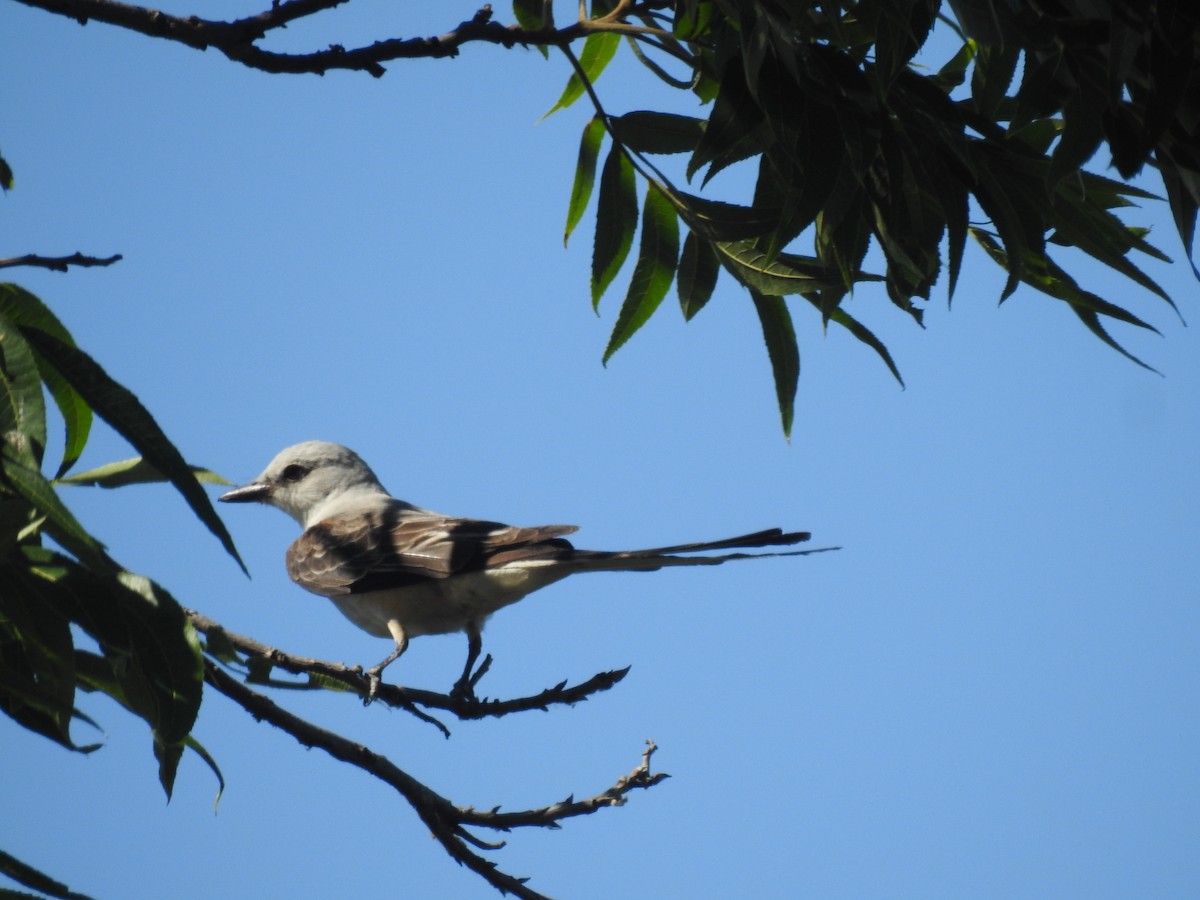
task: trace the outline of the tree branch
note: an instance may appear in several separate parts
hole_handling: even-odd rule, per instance
[[[630,670],[626,668],[600,673],[577,685],[568,687],[564,681],[535,695],[507,700],[467,698],[385,683],[379,685],[375,698],[393,707],[403,709],[438,727],[448,736],[449,732],[443,724],[415,707],[419,706],[445,710],[462,720],[496,717],[534,709],[546,710],[553,705],[571,705],[585,700],[592,694],[609,689],[622,680]],[[260,662],[253,673],[255,678],[265,682],[271,666],[275,666],[293,674],[305,674],[339,682],[364,699],[368,696],[369,682],[361,666],[351,666],[290,654],[245,636],[229,631],[212,619],[192,610],[184,610],[194,627],[209,638],[209,654],[227,661],[231,657],[230,648]],[[276,686],[297,687],[294,683],[268,682]]]
[[[292,21],[336,6],[349,0],[285,0],[256,15],[227,22],[203,19],[197,16],[174,16],[157,10],[112,0],[17,0],[26,5],[64,16],[85,24],[92,19],[154,37],[175,41],[196,49],[214,48],[233,60],[269,73],[324,73],[333,69],[363,70],[378,78],[385,73],[383,63],[398,59],[457,56],[459,47],[470,42],[485,42],[510,47],[517,45],[563,45],[586,35],[587,27],[577,23],[557,31],[552,28],[529,31],[492,22],[492,6],[486,5],[451,31],[439,36],[389,39],[350,49],[337,45],[307,54],[279,53],[261,49],[256,42]]]
[[[602,807],[623,805],[629,792],[636,788],[648,788],[668,777],[665,773],[650,773],[649,766],[656,745],[649,741],[639,766],[600,794],[578,801],[572,798],[540,809],[501,813],[498,807],[486,812],[458,807],[402,770],[383,756],[362,745],[313,724],[283,709],[268,698],[248,688],[223,670],[211,659],[205,658],[205,682],[250,713],[256,720],[265,721],[288,733],[304,746],[322,749],[334,758],[358,767],[392,787],[410,804],[451,858],[475,872],[503,893],[511,893],[526,900],[546,900],[542,895],[525,886],[525,879],[503,873],[495,864],[470,850],[468,845],[483,849],[500,849],[504,842],[486,842],[467,831],[465,825],[509,831],[519,827],[558,827],[560,819],[593,813]]]
[[[66,272],[70,265],[85,267],[109,266],[123,259],[122,254],[117,254],[104,258],[87,256],[77,252],[72,255],[61,257],[48,257],[32,254],[28,254],[18,257],[0,258],[0,268],[4,268],[20,266],[31,266]]]

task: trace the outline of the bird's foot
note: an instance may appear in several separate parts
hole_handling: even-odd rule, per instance
[[[365,706],[369,706],[377,696],[381,681],[382,667],[375,667],[367,670],[364,674],[368,680],[368,690],[363,702]]]
[[[474,672],[466,671],[451,689],[450,695],[452,699],[463,702],[480,702],[475,692],[475,687],[491,666],[492,658],[489,653],[483,660],[479,666]]]

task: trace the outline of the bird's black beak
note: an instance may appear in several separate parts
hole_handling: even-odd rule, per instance
[[[266,502],[270,492],[270,485],[260,482],[253,482],[244,486],[236,488],[219,496],[218,500],[224,502]]]

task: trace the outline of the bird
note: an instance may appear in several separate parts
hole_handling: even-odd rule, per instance
[[[304,530],[286,551],[286,571],[297,585],[332,602],[351,622],[372,635],[393,639],[395,648],[383,661],[367,670],[369,703],[377,693],[384,669],[404,653],[412,637],[465,631],[468,641],[468,659],[452,695],[473,697],[473,669],[482,649],[483,624],[496,611],[572,574],[600,571],[648,571],[677,566],[717,565],[736,559],[805,555],[835,548],[696,556],[714,551],[791,546],[810,539],[810,532],[788,532],[775,528],[730,538],[629,551],[578,550],[565,536],[579,530],[572,525],[513,526],[497,522],[441,514],[392,497],[359,454],[336,443],[308,440],[282,450],[254,480],[218,497],[227,504],[255,502],[274,506],[295,519]]]

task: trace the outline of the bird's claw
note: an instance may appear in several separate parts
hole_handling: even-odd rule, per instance
[[[364,673],[368,680],[368,688],[366,696],[364,698],[364,706],[370,705],[376,697],[381,683],[381,671],[377,669],[370,669]]]

